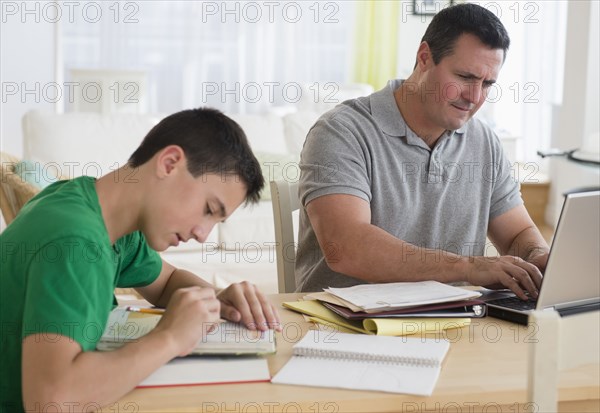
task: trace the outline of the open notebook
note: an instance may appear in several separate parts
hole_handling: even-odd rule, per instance
[[[240,324],[229,322],[218,323],[217,328],[210,332],[198,342],[191,354],[196,355],[263,355],[275,353],[276,345],[273,330],[261,331],[248,329]],[[118,348],[129,342],[138,340],[153,329],[160,320],[161,315],[150,314],[128,311],[124,308],[116,308],[111,312],[102,336],[97,344],[97,350],[108,351]]]
[[[198,342],[192,353],[193,357],[176,358],[161,367],[140,383],[138,387],[181,386],[208,384],[243,382],[261,382],[271,380],[267,360],[262,357],[251,356],[275,353],[275,342],[273,330],[269,330],[264,332],[249,330],[239,324],[227,322],[221,324]],[[160,320],[161,315],[127,311],[125,308],[116,308],[111,312],[102,336],[96,347],[102,351],[110,351],[137,340],[152,330]]]
[[[440,372],[442,362],[449,348],[449,343],[444,340],[428,340],[397,337],[370,336],[338,333],[334,334],[311,330],[293,348],[293,356],[272,380],[273,383],[381,391],[428,396],[432,394]]]

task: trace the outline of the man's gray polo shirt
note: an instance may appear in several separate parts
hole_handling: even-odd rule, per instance
[[[305,210],[307,204],[318,197],[331,194],[346,194],[356,196],[368,202],[371,210],[371,223],[398,238],[420,247],[442,250],[462,255],[483,255],[486,247],[486,235],[489,221],[522,203],[518,184],[512,177],[510,164],[505,156],[500,142],[488,126],[476,119],[471,119],[461,129],[445,133],[432,149],[407,126],[398,109],[393,93],[401,84],[401,80],[391,80],[385,88],[369,96],[347,101],[322,116],[309,132],[302,152],[300,165],[301,171],[299,194],[303,207],[300,214],[299,245],[296,261],[296,282],[298,291],[318,291],[328,286],[345,287],[365,282],[333,271],[326,263]]]

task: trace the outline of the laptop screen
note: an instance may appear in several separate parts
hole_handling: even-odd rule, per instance
[[[591,191],[570,194],[566,195],[552,245],[538,301],[538,309],[546,308],[552,306],[558,308],[598,301],[600,294],[600,191]]]

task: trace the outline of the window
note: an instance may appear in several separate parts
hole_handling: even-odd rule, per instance
[[[511,45],[497,85],[490,93],[484,115],[501,136],[517,138],[516,160],[525,161],[539,161],[536,150],[550,147],[554,107],[562,102],[563,75],[565,50],[567,1],[534,2],[530,1],[514,1],[512,2],[490,2],[487,7],[498,16],[506,27],[511,37]]]
[[[171,113],[185,108],[209,105],[230,113],[252,113],[264,111],[273,106],[283,106],[297,102],[303,86],[320,83],[331,82],[348,83],[351,75],[355,19],[353,2],[231,2],[146,1],[142,2],[100,2],[103,14],[115,17],[92,23],[82,20],[65,24],[62,30],[65,74],[74,69],[100,69],[146,71],[148,78],[148,108],[150,112]]]

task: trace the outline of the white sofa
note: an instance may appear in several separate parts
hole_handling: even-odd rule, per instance
[[[23,138],[23,159],[33,162],[43,181],[54,176],[73,177],[83,175],[101,176],[123,165],[147,133],[165,115],[153,115],[77,113],[58,114],[39,111],[30,111],[22,118]],[[204,244],[192,241],[161,253],[165,259],[177,267],[188,269],[220,287],[242,280],[250,280],[266,293],[277,292],[277,285],[274,226],[270,197],[266,197],[257,205],[237,209],[226,222],[216,226]],[[372,90],[371,86],[359,84],[340,85],[335,95],[335,102],[312,101],[313,94],[305,93],[295,109],[256,115],[227,114],[244,129],[253,150],[268,172],[275,172],[275,176],[266,175],[267,180],[283,177],[291,181],[298,179],[299,171],[297,163],[307,132],[321,114],[346,99],[369,94]]]
[[[34,162],[35,170],[28,173],[39,174],[42,181],[52,180],[54,176],[74,177],[84,175],[101,176],[123,165],[147,133],[163,116],[151,115],[76,113],[60,114],[38,111],[29,111],[22,119],[24,145],[23,159]],[[245,279],[252,281],[266,292],[277,292],[275,263],[273,217],[270,199],[263,199],[256,205],[238,209],[225,223],[218,224],[204,244],[191,241],[176,248],[171,248],[163,253],[164,259],[179,267],[188,269],[221,286]],[[297,112],[279,116],[275,114],[253,115],[230,115],[244,130],[257,157],[269,165],[272,171],[282,167],[286,169],[286,176],[292,179],[299,173],[297,162],[302,145],[307,132],[320,114],[312,112]]]

